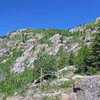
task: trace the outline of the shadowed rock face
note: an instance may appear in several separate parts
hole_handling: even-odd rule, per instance
[[[74,82],[73,89],[74,93],[76,93],[77,99],[78,100],[100,100],[100,75],[95,75],[97,76],[92,76],[84,78],[79,81],[75,83]]]

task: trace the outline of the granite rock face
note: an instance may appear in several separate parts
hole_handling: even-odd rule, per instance
[[[97,76],[90,76],[82,79],[75,83],[74,82],[73,89],[74,93],[76,93],[77,99],[78,100],[100,100],[100,75],[95,75]]]
[[[16,31],[9,31],[6,35],[6,37],[10,37],[14,34],[16,34]]]
[[[96,23],[100,22],[100,18],[99,16],[96,20]]]

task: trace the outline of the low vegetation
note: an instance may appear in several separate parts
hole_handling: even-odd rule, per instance
[[[100,74],[100,24],[94,25],[94,22],[83,26],[84,28],[86,25],[86,29],[90,29],[95,27],[99,27],[98,30],[98,31],[95,36],[95,38],[92,42],[90,46],[85,45],[84,40],[85,40],[86,32],[87,31],[82,32],[78,31],[73,33],[69,32],[69,30],[64,30],[50,29],[34,30],[30,29],[24,30],[19,34],[18,34],[11,38],[8,39],[16,41],[19,40],[24,43],[31,38],[37,33],[41,33],[44,34],[44,38],[42,38],[39,42],[39,44],[47,44],[50,46],[54,45],[53,44],[49,39],[50,38],[56,34],[58,34],[62,35],[61,39],[61,43],[64,36],[71,37],[69,36],[73,37],[65,43],[65,46],[67,46],[70,44],[75,43],[79,43],[82,49],[78,50],[78,53],[72,51],[68,53],[67,54],[65,50],[64,52],[64,46],[61,46],[57,54],[55,55],[49,55],[49,54],[45,52],[45,49],[41,50],[41,51],[38,55],[37,59],[34,62],[34,68],[32,69],[26,67],[24,72],[17,74],[19,73],[11,73],[10,71],[10,67],[12,67],[15,62],[17,58],[21,56],[23,52],[19,49],[14,49],[6,53],[4,57],[0,58],[0,94],[4,94],[6,96],[10,96],[14,94],[15,92],[24,93],[28,88],[28,84],[30,84],[34,82],[34,80],[35,80],[41,76],[41,68],[42,70],[42,75],[46,75],[52,73],[54,73],[63,68],[66,66],[75,66],[76,70],[75,71],[71,70],[68,72],[65,70],[63,70],[62,75],[64,77],[71,73],[72,72],[74,72],[74,74],[83,74],[87,75]],[[42,86],[40,88],[41,91],[45,91],[55,89],[55,90],[63,88],[63,89],[72,87],[72,84],[77,80],[72,80],[66,81],[59,85],[55,85],[51,86],[50,83],[51,80],[46,83],[47,84],[42,84]],[[5,64],[1,62],[5,60],[7,60]],[[45,97],[43,100],[50,100]],[[30,33],[31,33],[31,35],[27,34]],[[52,79],[52,81],[54,80],[56,79]],[[93,36],[93,35],[94,34],[90,35]],[[31,51],[34,52],[34,51],[35,50]]]

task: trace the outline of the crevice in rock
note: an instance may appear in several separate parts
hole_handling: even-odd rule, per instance
[[[76,92],[82,90],[79,88],[74,88],[73,90],[76,94]]]

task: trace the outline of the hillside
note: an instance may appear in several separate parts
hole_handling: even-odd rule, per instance
[[[63,98],[68,98],[69,94],[73,92],[72,89],[72,84],[79,80],[81,78],[83,78],[87,76],[97,74],[97,76],[100,72],[99,67],[100,67],[100,63],[96,64],[93,65],[90,60],[86,61],[90,58],[87,57],[91,55],[92,48],[95,43],[94,41],[96,38],[98,32],[99,34],[100,26],[99,22],[100,18],[97,18],[97,20],[93,22],[78,26],[72,29],[67,30],[49,29],[42,29],[38,30],[28,29],[23,29],[16,31],[11,31],[7,33],[5,37],[1,37],[0,40],[0,100],[40,100],[68,100]],[[98,46],[98,49],[100,55],[100,50]],[[98,59],[100,59],[99,55]]]

